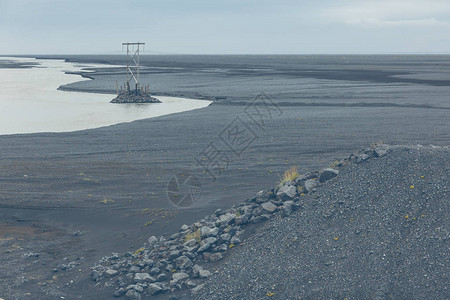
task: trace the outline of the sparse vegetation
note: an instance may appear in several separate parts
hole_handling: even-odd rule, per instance
[[[135,255],[140,255],[142,251],[143,252],[145,249],[146,248],[141,248],[137,250],[134,254]]]
[[[106,198],[105,198],[102,200],[99,201],[104,204],[112,203],[116,202],[114,200]]]
[[[383,140],[377,140],[379,141],[375,141],[369,145],[372,147],[373,147],[384,144]]]
[[[292,167],[285,171],[280,181],[279,186],[282,186],[285,182],[292,181],[293,181],[299,177],[298,168],[293,166],[294,167]]]
[[[333,162],[330,166],[332,168],[334,168],[338,166],[339,165],[339,161],[337,161]]]
[[[194,239],[198,242],[202,241],[201,240],[201,233],[200,229],[194,230],[196,231],[186,233],[186,235],[184,241],[185,242],[190,241],[188,240]]]

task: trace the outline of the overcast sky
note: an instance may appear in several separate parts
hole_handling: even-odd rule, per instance
[[[263,54],[396,53],[450,53],[450,0],[224,0],[144,0],[140,1],[94,0],[0,0],[0,54],[87,54],[120,53],[122,41],[139,41],[147,43],[146,52],[160,54],[219,54],[244,54],[259,53]]]

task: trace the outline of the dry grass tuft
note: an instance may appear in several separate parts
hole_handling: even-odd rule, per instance
[[[186,235],[184,239],[184,242],[186,242],[192,239],[194,239],[198,242],[202,241],[201,240],[201,233],[200,229],[195,230],[197,231],[191,232],[186,233]]]
[[[279,186],[282,186],[285,182],[292,181],[293,181],[299,177],[298,170],[298,168],[293,166],[294,167],[292,167],[284,172],[284,174],[280,181]]]

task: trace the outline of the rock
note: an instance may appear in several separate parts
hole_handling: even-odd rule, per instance
[[[182,280],[186,278],[189,278],[189,275],[187,273],[181,272],[177,272],[179,273],[174,273],[172,277],[174,279],[172,280],[178,281]]]
[[[356,163],[361,163],[369,159],[370,158],[369,155],[366,154],[362,154],[356,158]]]
[[[110,278],[117,275],[118,273],[118,271],[111,269],[109,269],[104,272],[105,277]]]
[[[192,247],[196,245],[197,241],[195,238],[193,238],[189,240],[185,243],[183,245],[188,247]]]
[[[150,295],[156,295],[162,291],[163,289],[157,284],[152,283],[148,286],[147,290]]]
[[[295,186],[293,185],[283,185],[277,192],[277,198],[281,200],[287,200],[291,199],[296,196],[297,191]]]
[[[144,92],[140,90],[133,90],[135,91],[129,90],[131,91],[121,91],[114,99],[109,102],[112,103],[161,103],[161,101],[156,98],[152,97],[149,93]]]
[[[217,227],[211,228],[207,226],[203,226],[201,229],[201,236],[204,237],[208,237],[217,236],[219,231],[219,229]]]
[[[259,216],[253,218],[252,222],[256,224],[257,223],[263,222],[268,220],[270,219],[270,215],[266,214],[263,214]]]
[[[225,234],[220,235],[220,238],[221,240],[226,242],[230,240],[231,239],[231,235],[229,233],[225,233]]]
[[[180,232],[173,234],[169,237],[169,240],[176,240],[183,234]]]
[[[196,264],[196,265],[193,266],[192,270],[192,274],[194,278],[199,276],[199,272],[204,269],[200,266]]]
[[[267,191],[261,190],[252,198],[247,201],[248,202],[254,202],[259,204],[267,201],[268,197]]]
[[[382,157],[386,155],[390,150],[390,147],[388,145],[380,144],[382,145],[378,145],[374,150],[374,156],[377,157]]]
[[[170,264],[169,263],[166,267],[166,269],[169,273],[170,272],[174,269],[174,265]]]
[[[256,216],[254,217],[261,215],[263,213],[264,209],[260,206],[256,207],[252,212],[252,216]]]
[[[162,273],[158,275],[156,281],[158,282],[165,281],[169,278],[168,277],[165,273]]]
[[[193,281],[191,280],[187,280],[186,283],[186,284],[188,288],[192,288],[198,285]]]
[[[38,253],[28,252],[30,253],[25,253],[23,256],[27,258],[34,257],[36,258],[40,256],[40,254]]]
[[[283,204],[282,209],[284,217],[285,216],[287,216],[291,215],[293,211],[292,207],[293,203],[293,201],[287,201]]]
[[[191,290],[191,293],[194,294],[198,293],[203,287],[204,289],[205,284],[201,284],[195,287]]]
[[[134,276],[134,280],[136,283],[140,283],[144,282],[153,281],[151,276],[147,273],[136,273]]]
[[[119,289],[115,291],[113,295],[115,296],[113,297],[121,297],[125,295],[126,291],[124,288],[119,288]]]
[[[143,291],[143,287],[140,285],[134,284],[136,285],[129,285],[127,288],[127,290],[134,290],[139,293],[142,293]]]
[[[217,240],[217,239],[213,237],[209,237],[204,240],[202,240],[200,244],[200,248],[196,251],[199,253],[203,252],[209,249]]]
[[[156,267],[155,267],[151,269],[149,273],[152,275],[156,275],[160,273],[160,269]]]
[[[217,247],[215,249],[216,252],[224,252],[228,250],[228,248],[226,244],[222,244]]]
[[[154,261],[150,259],[146,258],[145,257],[142,261],[143,265],[147,267],[152,267],[154,263]]]
[[[202,269],[202,270],[199,271],[199,277],[202,278],[206,278],[212,275],[212,273],[210,271]]]
[[[340,171],[330,168],[326,168],[321,171],[319,175],[319,180],[320,182],[324,182],[337,176],[339,172]]]
[[[152,237],[148,238],[148,244],[150,248],[153,248],[157,243],[158,245],[158,239],[154,236],[150,236]]]
[[[317,186],[318,184],[317,180],[311,179],[310,179],[306,181],[304,185],[305,189],[308,193],[312,192]]]
[[[180,229],[181,231],[185,231],[189,229],[189,226],[185,224],[183,225],[182,225]]]
[[[177,268],[186,270],[190,269],[193,265],[192,261],[187,257],[185,256],[180,256],[180,257],[175,260],[175,261]]]
[[[269,201],[270,202],[266,202],[261,205],[265,212],[273,213],[277,208],[277,206],[272,203]],[[294,189],[296,188],[294,187],[293,187]]]
[[[169,260],[173,260],[180,256],[181,255],[181,251],[177,250],[173,250],[175,251],[171,251],[169,254]]]
[[[241,241],[237,236],[233,236],[230,241],[231,244],[237,244],[241,243]]]
[[[140,268],[136,266],[132,266],[129,270],[129,273],[136,273],[140,272]]]
[[[132,300],[139,300],[141,299],[141,295],[137,292],[134,290],[128,290],[125,295],[126,298]]]
[[[214,253],[210,255],[209,259],[211,262],[215,262],[221,260],[223,257],[221,253]]]
[[[100,280],[101,276],[101,273],[99,271],[95,270],[93,270],[91,274],[91,277],[93,281],[97,281]]]
[[[231,213],[228,213],[220,216],[218,221],[217,222],[221,225],[227,226],[228,225],[232,223],[233,223],[234,219],[235,219],[236,215]]]
[[[304,182],[310,179],[313,179],[317,177],[316,173],[314,173],[308,172],[308,173],[300,175],[295,180],[295,185],[300,185]]]

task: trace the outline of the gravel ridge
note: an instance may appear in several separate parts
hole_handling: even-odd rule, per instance
[[[261,299],[269,297],[276,299],[402,299],[444,299],[448,298],[449,250],[448,243],[450,229],[448,199],[448,181],[450,156],[449,147],[397,146],[376,144],[334,163],[332,167],[296,176],[291,180],[287,180],[270,190],[258,192],[255,196],[225,210],[220,209],[192,225],[183,225],[177,233],[170,236],[153,236],[137,251],[103,257],[92,269],[91,278],[101,286],[115,288],[114,296],[130,299],[143,299],[157,297],[173,299]]]
[[[450,295],[448,287],[450,270],[449,257],[450,217],[448,190],[448,181],[450,170],[450,147],[420,146],[391,146],[389,155],[346,165],[339,169],[339,176],[325,183],[314,193],[305,195],[302,201],[302,209],[286,217],[278,215],[255,230],[240,247],[234,248],[215,270],[202,289],[195,294],[185,294],[178,299],[436,299],[448,299]]]

